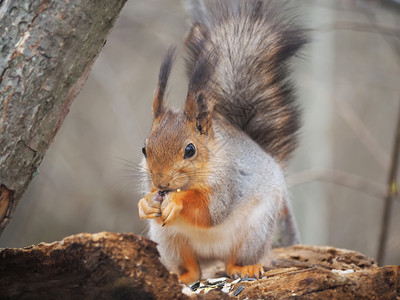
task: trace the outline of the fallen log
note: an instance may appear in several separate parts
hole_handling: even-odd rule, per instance
[[[261,280],[255,281],[243,281],[231,284],[228,293],[224,293],[218,288],[204,295],[194,294],[187,286],[182,293],[183,286],[178,281],[176,275],[168,272],[160,262],[155,243],[145,238],[130,234],[104,233],[88,234],[84,233],[67,237],[59,242],[41,244],[20,249],[0,249],[0,298],[11,299],[144,299],[189,299],[189,295],[195,299],[220,299],[233,297],[236,292],[239,298],[260,299],[274,299],[294,297],[304,299],[320,299],[324,298],[339,299],[395,299],[400,297],[400,275],[399,266],[388,266],[380,267],[371,259],[357,252],[329,247],[299,245],[290,247],[273,249],[270,266],[266,269]],[[225,275],[220,269],[215,276]],[[199,293],[204,293],[207,289],[201,289]]]

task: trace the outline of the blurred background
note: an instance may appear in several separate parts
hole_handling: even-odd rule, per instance
[[[313,41],[294,62],[294,79],[298,87],[299,101],[303,109],[303,127],[301,131],[301,143],[286,169],[288,184],[303,243],[353,249],[376,258],[396,128],[400,101],[400,3],[393,0],[309,0],[293,1],[288,3],[296,6],[296,10],[306,25],[313,29]],[[173,70],[169,87],[168,102],[174,106],[180,106],[185,98],[187,83],[184,67],[182,43],[188,28],[185,10],[180,0],[159,0],[131,1],[127,2],[81,93],[72,105],[70,112],[44,159],[36,176],[18,206],[13,218],[0,239],[0,247],[21,247],[45,241],[52,242],[74,233],[107,231],[146,233],[146,223],[138,219],[137,204],[141,196],[137,166],[142,157],[141,147],[152,125],[151,103],[156,85],[160,61],[166,49],[172,44],[178,45],[178,58]],[[393,202],[389,222],[385,264],[400,264],[400,202],[398,196]]]

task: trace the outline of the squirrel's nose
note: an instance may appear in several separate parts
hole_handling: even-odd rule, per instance
[[[154,186],[161,190],[165,190],[169,189],[170,185],[169,177],[162,173],[158,173],[159,174],[155,174],[157,175],[153,177],[153,180]]]
[[[169,184],[163,185],[157,184],[159,185],[154,185],[160,190],[168,190],[169,188]]]

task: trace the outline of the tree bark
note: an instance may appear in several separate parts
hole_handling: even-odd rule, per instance
[[[0,174],[0,235],[4,229],[33,176],[38,172],[38,166],[67,114],[70,106],[86,80],[94,62],[104,44],[115,21],[126,0],[98,0],[94,1],[76,0],[63,1],[51,0],[0,0]]]
[[[68,237],[62,241],[49,244],[45,243],[21,249],[5,249],[0,252],[0,299],[141,299],[173,299],[186,298],[181,292],[181,287],[177,280],[176,275],[170,274],[160,263],[154,242],[131,234],[98,233],[99,234],[80,234]],[[163,293],[170,296],[170,298],[163,296],[159,297],[155,295]]]
[[[68,237],[60,242],[46,243],[21,249],[0,249],[0,299],[7,299],[173,299],[189,299],[187,295],[191,293],[187,287],[185,295],[175,274],[170,274],[160,262],[155,243],[145,238],[130,234],[103,233],[94,234],[80,234]],[[388,266],[380,267],[371,259],[355,251],[326,247],[297,245],[289,247],[274,249],[271,255],[271,263],[264,273],[262,279],[255,281],[244,281],[232,284],[228,294],[216,289],[204,295],[192,295],[193,299],[227,299],[234,296],[235,292],[242,289],[238,297],[242,299],[286,299],[290,298],[309,299],[395,299],[400,297],[400,266]],[[217,269],[212,265],[213,273],[208,274],[212,277],[224,276],[223,268]]]

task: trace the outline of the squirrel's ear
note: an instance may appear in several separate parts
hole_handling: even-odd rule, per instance
[[[211,120],[211,116],[212,108],[210,99],[207,99],[207,96],[201,92],[195,95],[188,95],[185,106],[185,115],[189,121],[195,123],[196,128],[200,134],[207,134],[212,124]]]
[[[213,73],[213,65],[214,61],[212,55],[207,55],[199,58],[193,71],[190,77],[189,84],[188,93],[185,105],[185,115],[190,122],[195,122],[196,128],[201,134],[206,134],[211,126],[211,116],[213,108],[213,103],[211,94]]]
[[[153,104],[153,115],[156,119],[160,114],[164,112],[165,108],[165,92],[167,85],[168,80],[174,60],[176,47],[172,45],[167,51],[163,59],[160,69],[159,77],[158,82],[158,86],[154,97]]]

